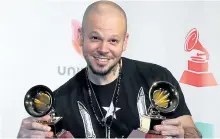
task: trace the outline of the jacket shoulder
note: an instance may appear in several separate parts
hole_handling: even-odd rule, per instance
[[[83,69],[76,74],[76,75],[71,78],[66,82],[59,87],[54,91],[53,92],[56,97],[67,95],[70,93],[75,92],[72,90],[79,88],[77,87],[81,87],[80,86],[83,81],[85,77],[84,75],[85,71],[85,68]]]

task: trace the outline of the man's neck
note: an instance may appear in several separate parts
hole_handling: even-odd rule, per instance
[[[88,68],[88,77],[91,82],[97,85],[105,85],[110,83],[116,79],[118,77],[120,68],[119,64],[118,64],[111,70],[113,71],[110,71],[107,75],[103,76],[94,74],[91,70],[92,69]]]

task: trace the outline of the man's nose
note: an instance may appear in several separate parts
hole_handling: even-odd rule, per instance
[[[108,45],[108,44],[104,42],[102,43],[101,43],[98,49],[99,52],[102,53],[108,53],[109,52]]]

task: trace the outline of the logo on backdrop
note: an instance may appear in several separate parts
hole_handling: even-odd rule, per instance
[[[82,56],[82,50],[80,45],[79,44],[79,38],[78,40],[79,36],[78,29],[81,28],[81,23],[78,21],[74,19],[71,21],[72,33],[72,45],[75,51],[81,56]],[[63,66],[59,65],[57,69],[58,70],[58,74],[62,76],[73,76],[83,69],[83,67],[69,66]]]
[[[74,19],[73,19],[71,23],[72,27],[72,43],[73,47],[77,53],[81,56],[82,56],[82,51],[81,47],[79,43],[79,38],[78,40],[79,36],[78,29],[81,28],[81,23],[78,21]]]
[[[198,87],[214,86],[218,84],[217,83],[213,75],[213,74],[208,71],[209,67],[208,63],[209,61],[209,54],[205,47],[202,44],[199,39],[199,34],[197,29],[195,28],[194,28],[190,30],[186,37],[185,43],[185,47],[184,47],[186,52],[195,52],[195,55],[192,55],[188,61],[188,69],[184,71],[180,80],[180,82],[186,84]]]

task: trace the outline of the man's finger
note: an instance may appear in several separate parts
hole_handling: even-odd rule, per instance
[[[171,125],[180,126],[181,124],[181,122],[177,119],[168,119],[161,122],[163,123],[161,124],[166,125]]]
[[[51,117],[50,115],[45,115],[45,116],[37,118],[38,117],[29,117],[24,119],[23,122],[23,123],[27,123],[41,121],[48,121],[52,118]]]
[[[31,135],[37,135],[47,137],[53,137],[53,132],[49,131],[50,132],[46,131],[42,131],[32,130],[31,133]]]
[[[40,123],[34,122],[30,122],[32,123],[27,123],[24,125],[22,125],[26,128],[24,129],[33,130],[37,130],[46,131],[50,131],[51,129],[52,128],[47,125],[44,125]]]
[[[157,125],[153,128],[157,131],[163,131],[174,130],[178,130],[179,128],[180,127],[169,125]]]
[[[41,135],[31,135],[30,138],[36,138],[45,139],[45,137]]]
[[[165,136],[170,136],[183,137],[183,134],[181,130],[178,129],[176,130],[162,131],[161,134]]]

